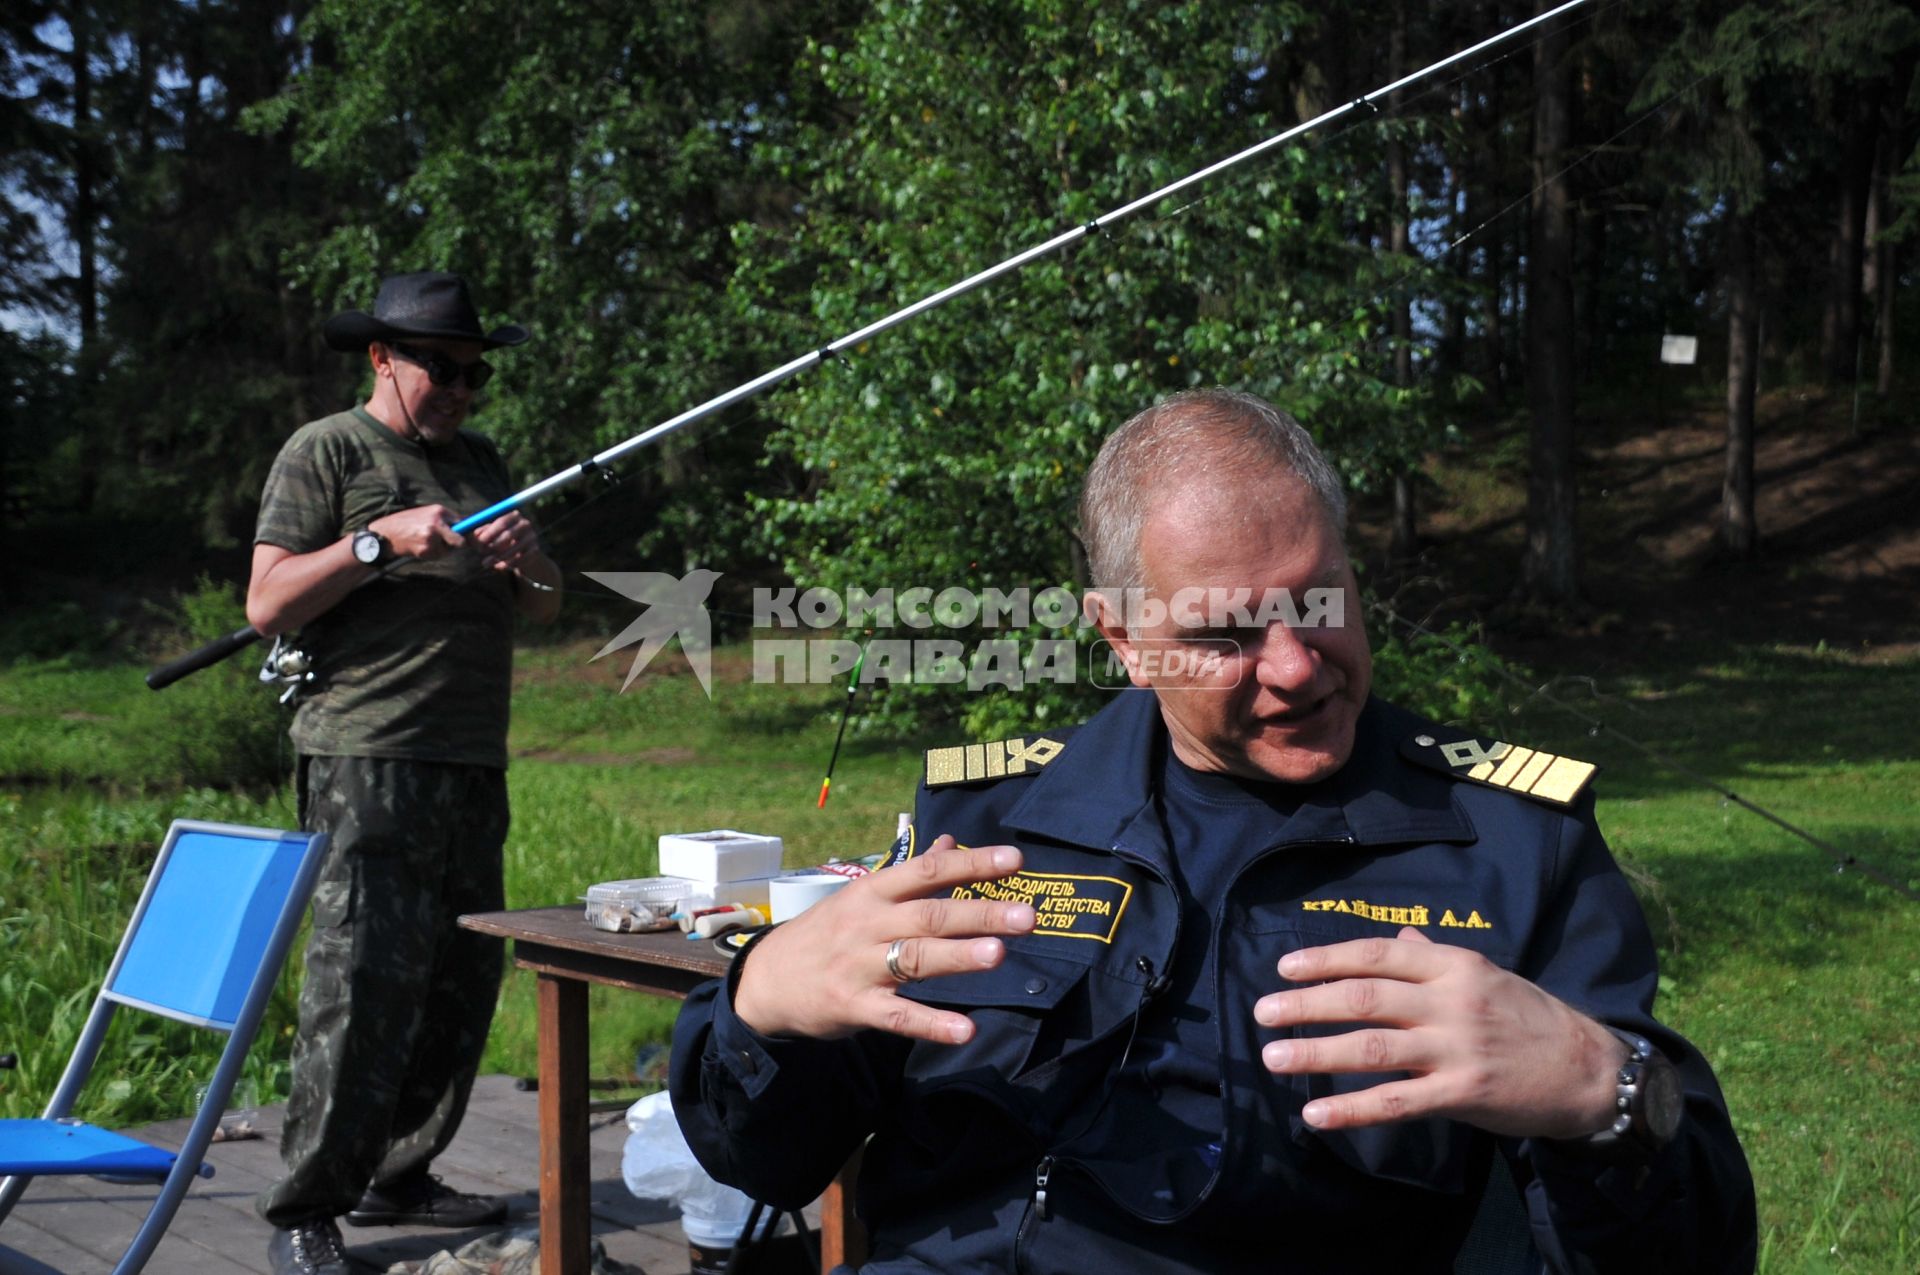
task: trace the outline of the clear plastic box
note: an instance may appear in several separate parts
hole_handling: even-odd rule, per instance
[[[627,933],[664,930],[677,928],[671,914],[700,889],[697,883],[674,877],[654,877],[594,884],[585,894],[585,918],[594,927],[606,931]]]

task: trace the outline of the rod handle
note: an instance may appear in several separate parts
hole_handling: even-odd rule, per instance
[[[158,691],[194,672],[221,662],[260,639],[262,635],[250,625],[203,646],[172,662],[152,670],[145,678],[146,684],[153,690]]]

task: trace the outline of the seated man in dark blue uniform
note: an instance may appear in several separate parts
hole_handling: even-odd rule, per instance
[[[1089,472],[1081,517],[1097,584],[1088,605],[1136,684],[1078,730],[931,752],[913,826],[885,867],[767,934],[684,1008],[675,1035],[672,1097],[691,1145],[713,1175],[785,1208],[805,1204],[869,1135],[857,1202],[873,1243],[869,1272],[1451,1272],[1498,1155],[1523,1191],[1535,1249],[1555,1271],[1751,1271],[1756,1241],[1752,1182],[1709,1065],[1692,1046],[1651,1018],[1656,959],[1640,910],[1595,826],[1588,764],[1438,727],[1370,696],[1371,660],[1343,538],[1346,507],[1337,477],[1294,421],[1252,396],[1213,391],[1176,396],[1117,430]]]

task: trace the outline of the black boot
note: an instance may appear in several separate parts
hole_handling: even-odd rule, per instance
[[[370,1187],[355,1208],[345,1216],[354,1226],[401,1225],[465,1228],[497,1224],[505,1220],[508,1208],[502,1199],[459,1192],[447,1186],[436,1176],[423,1174],[418,1178],[382,1187]]]
[[[269,1246],[270,1268],[274,1275],[355,1275],[366,1268],[348,1257],[337,1225],[330,1219],[320,1219],[276,1230]]]

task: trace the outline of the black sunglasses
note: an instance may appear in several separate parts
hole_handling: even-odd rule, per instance
[[[462,365],[443,353],[392,342],[389,346],[392,353],[422,368],[432,385],[445,387],[463,378],[469,390],[478,391],[491,379],[495,369],[479,359]]]

